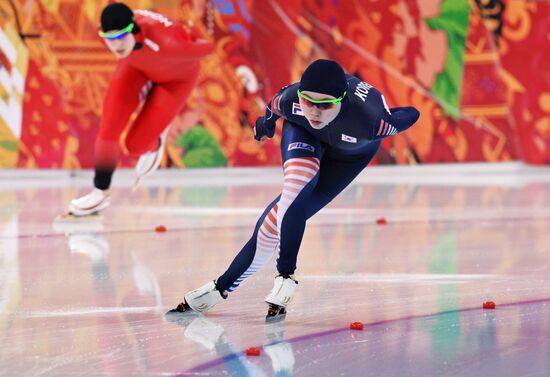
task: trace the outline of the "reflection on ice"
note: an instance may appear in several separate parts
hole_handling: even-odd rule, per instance
[[[355,376],[375,373],[386,376],[452,375],[457,376],[495,375],[506,376],[550,374],[548,354],[550,270],[550,189],[548,175],[528,168],[469,173],[449,167],[441,170],[424,167],[400,172],[371,169],[308,225],[298,260],[297,279],[301,282],[284,322],[266,326],[264,295],[272,287],[275,270],[272,262],[248,280],[216,310],[180,323],[166,321],[163,314],[187,291],[220,274],[248,237],[260,210],[279,192],[280,171],[256,169],[254,178],[227,171],[176,177],[159,171],[159,178],[133,193],[123,180],[112,189],[116,204],[106,212],[102,221],[64,229],[54,228],[53,219],[63,211],[66,203],[78,193],[69,179],[54,186],[45,184],[43,175],[31,185],[28,176],[20,182],[8,181],[0,193],[0,375],[88,375],[109,376],[132,375],[248,375],[252,376],[331,375]],[[245,357],[244,350],[253,346],[262,348],[260,357]],[[349,331],[349,322],[365,322],[365,331]],[[482,301],[496,301],[497,310],[481,310]],[[381,215],[389,220],[383,227],[374,221]],[[157,225],[166,225],[168,232],[155,233]]]

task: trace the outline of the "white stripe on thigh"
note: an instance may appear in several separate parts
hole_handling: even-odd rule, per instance
[[[284,180],[282,192],[279,202],[269,211],[257,232],[256,247],[255,254],[252,262],[248,269],[236,280],[228,290],[230,292],[237,288],[242,281],[257,271],[262,267],[271,259],[273,254],[279,243],[279,231],[284,215],[289,207],[302,190],[318,173],[320,164],[318,158],[294,158],[286,161],[284,165]]]

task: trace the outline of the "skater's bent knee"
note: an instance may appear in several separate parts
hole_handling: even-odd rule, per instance
[[[142,155],[147,152],[154,150],[158,143],[158,140],[156,140],[152,143],[148,143],[144,142],[144,140],[137,137],[133,137],[130,133],[126,138],[125,142],[125,146],[128,154],[134,156],[138,156]]]

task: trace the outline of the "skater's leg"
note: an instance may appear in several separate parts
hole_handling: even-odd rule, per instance
[[[159,139],[161,134],[170,124],[175,117],[183,108],[189,95],[194,87],[196,81],[194,78],[188,81],[157,85],[149,93],[141,110],[128,131],[125,140],[125,145],[129,154],[137,156],[148,152],[155,151],[159,146]]]
[[[268,261],[272,256],[278,242],[272,226],[275,220],[269,220],[269,217],[274,218],[273,212],[279,199],[278,197],[267,207],[257,223],[252,237],[244,246],[235,258],[225,273],[216,280],[198,289],[185,294],[183,302],[166,314],[175,314],[188,312],[190,311],[201,312],[209,310],[223,299],[227,298],[227,292],[230,292],[237,288],[242,281],[256,271]]]
[[[132,114],[137,108],[140,101],[144,98],[143,93],[150,89],[152,84],[142,73],[129,67],[116,72],[113,79],[110,84],[104,103],[103,111],[99,133],[95,145],[95,169],[94,186],[99,189],[106,190],[110,187],[112,175],[118,163],[120,151],[120,137],[125,129]]]
[[[237,255],[225,273],[216,280],[218,288],[222,291],[226,291],[230,292],[236,289],[244,279],[250,276],[268,262],[273,255],[278,243],[278,233],[276,227],[276,220],[277,206],[280,196],[279,196],[267,206],[257,222],[252,236]]]
[[[329,203],[341,192],[365,169],[377,152],[380,146],[380,140],[370,144],[361,157],[351,160],[337,160],[333,158],[324,157],[321,163],[320,176],[317,184],[313,191],[306,211],[308,220],[310,218]]]
[[[298,204],[291,207],[295,199],[304,191],[303,197],[307,197],[314,187],[318,169],[318,159],[307,157],[289,158],[284,164],[285,177],[281,195],[268,206],[257,223],[252,237],[245,245],[226,272],[218,280],[218,285],[220,289],[230,292],[237,288],[242,281],[257,271],[270,260],[280,240],[280,225],[286,213],[289,220],[285,223],[296,227],[296,233],[287,235],[288,247],[299,248],[305,225],[305,207],[302,200],[298,200]],[[282,275],[286,273],[279,270]]]
[[[256,224],[252,237],[244,246],[226,271],[215,282],[194,291],[189,300],[198,297],[202,299],[194,304],[187,299],[189,294],[185,296],[185,300],[175,311],[184,311],[189,308],[201,307],[202,304],[206,311],[220,301],[221,296],[236,289],[242,281],[257,271],[270,260],[277,246],[281,234],[279,229],[281,208],[284,216],[288,221],[292,221],[288,214],[289,209],[291,214],[297,210],[289,208],[295,203],[296,198],[307,197],[307,193],[311,193],[318,176],[318,167],[323,151],[321,144],[304,131],[285,121],[283,132],[282,146],[285,178],[281,195],[268,206]],[[298,204],[302,209],[300,216],[303,223],[301,232],[298,236],[297,248],[299,245],[305,224],[304,204],[298,198]],[[284,275],[276,278],[276,283],[280,280],[288,287],[288,280],[292,280],[294,284],[298,284],[289,276]],[[287,237],[293,237],[290,232]],[[290,300],[285,300],[285,304]]]
[[[323,158],[323,149],[320,143],[300,128],[295,127],[286,121],[283,128],[283,135],[281,145],[283,159],[284,179],[282,194],[278,204],[277,219],[277,227],[279,231],[279,256],[277,260],[277,267],[279,274],[275,279],[273,288],[265,300],[269,306],[266,318],[267,322],[282,320],[286,314],[286,306],[291,300],[297,288],[298,283],[294,278],[293,274],[295,269],[298,252],[302,239],[307,218],[307,209],[312,193],[317,185],[320,174],[320,162]]]
[[[318,180],[308,196],[304,196],[307,200],[300,198],[301,193],[296,197],[283,219],[283,224],[296,224],[298,219],[300,224],[317,212],[327,204],[343,190],[368,164],[379,148],[379,142],[373,144],[367,148],[363,156],[345,161],[340,161],[325,155],[321,160]],[[286,306],[292,298],[297,287],[298,282],[294,279],[293,274],[296,267],[296,262],[301,239],[303,234],[303,228],[299,228],[295,225],[287,228],[283,225],[281,229],[281,236],[280,251],[277,266],[280,275],[276,277],[273,289],[265,300],[269,305],[266,321],[270,322],[284,319],[286,312]],[[291,212],[296,202],[304,200],[299,212]],[[290,232],[296,229],[300,229],[299,239],[291,233],[285,233],[285,228]],[[284,243],[289,237],[291,242]],[[290,220],[285,219],[291,214]],[[288,172],[285,171],[285,179]],[[280,201],[279,206],[283,207]]]
[[[126,126],[131,115],[138,105],[141,91],[148,86],[147,78],[138,71],[131,68],[125,68],[116,71],[105,98],[100,130],[95,145],[95,165],[94,188],[90,193],[71,201],[69,207],[69,213],[76,216],[87,216],[102,211],[110,205],[110,199],[106,191],[110,188],[112,177],[119,159],[119,139]]]
[[[305,158],[290,158],[285,161],[284,166],[284,183],[277,215],[277,224],[279,231],[280,240],[279,249],[279,256],[277,260],[277,268],[280,274],[292,275],[294,272],[298,251],[300,246],[305,228],[307,218],[306,211],[310,197],[318,180],[320,167],[320,162],[318,158]]]
[[[195,83],[195,78],[188,81],[164,84],[156,86],[148,97],[143,107],[127,135],[125,141],[128,152],[133,155],[141,155],[136,165],[137,184],[140,179],[152,173],[158,169],[162,160],[166,143],[169,125],[175,117],[182,109]]]
[[[279,224],[281,213],[286,213],[292,201],[303,190],[310,192],[316,178],[318,162],[322,154],[321,144],[304,131],[286,122],[283,129],[282,147],[285,176],[282,194],[270,204],[257,222],[253,235],[236,257],[226,272],[218,278],[217,284],[220,289],[230,292],[237,288],[242,281],[258,270],[270,260],[278,244],[280,235]]]

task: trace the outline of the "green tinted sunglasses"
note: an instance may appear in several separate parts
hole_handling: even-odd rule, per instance
[[[106,39],[121,39],[126,36],[126,34],[131,32],[135,26],[134,22],[132,22],[126,27],[125,28],[115,32],[107,32],[99,31],[99,36]]]
[[[333,99],[324,99],[320,100],[314,99],[302,93],[300,89],[298,89],[297,93],[299,97],[303,98],[303,103],[308,107],[312,107],[314,106],[320,109],[330,109],[335,105],[341,102],[346,95],[347,91],[343,93],[343,95],[337,98]]]

